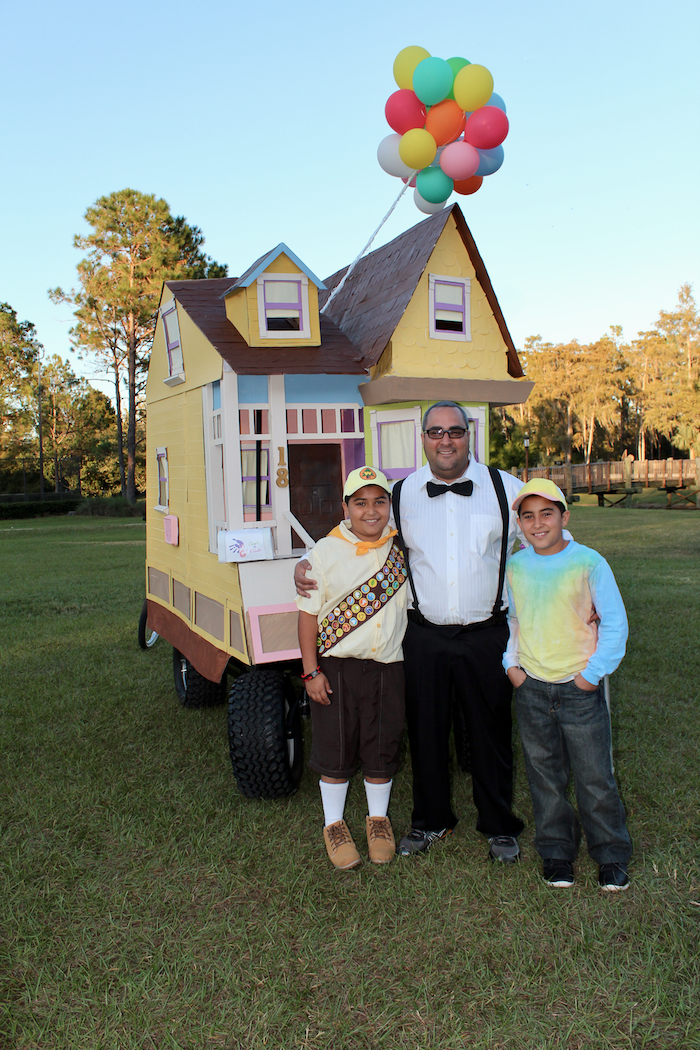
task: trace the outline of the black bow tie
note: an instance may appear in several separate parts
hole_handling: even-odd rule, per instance
[[[447,492],[452,492],[462,496],[471,496],[473,489],[473,480],[465,480],[451,485],[437,484],[431,481],[427,481],[427,492],[429,497],[432,498]]]

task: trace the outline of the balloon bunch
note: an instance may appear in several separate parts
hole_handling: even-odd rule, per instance
[[[493,77],[487,68],[458,57],[445,60],[432,56],[423,47],[411,46],[402,50],[395,59],[393,71],[398,88],[388,99],[385,108],[386,120],[395,133],[383,138],[376,155],[383,170],[414,187],[414,201],[419,210],[429,215],[441,210],[451,193],[472,194],[480,188],[484,177],[496,172],[503,164],[504,152],[501,144],[507,136],[509,126],[504,100],[493,91]]]

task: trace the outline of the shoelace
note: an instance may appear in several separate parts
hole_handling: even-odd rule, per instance
[[[369,826],[369,834],[371,839],[380,838],[390,841],[391,839],[391,835],[389,823],[386,818],[374,818],[370,817]]]
[[[333,825],[327,829],[330,842],[332,848],[336,850],[339,846],[350,842],[350,837],[349,830],[345,824],[340,823]]]

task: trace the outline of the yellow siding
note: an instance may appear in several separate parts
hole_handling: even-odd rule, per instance
[[[222,358],[186,313],[179,303],[177,308],[186,381],[173,387],[167,385],[163,382],[168,376],[168,365],[163,323],[159,315],[153,342],[146,391],[149,408],[149,424],[150,426],[151,407],[155,402],[179,397],[184,391],[193,391],[197,388],[221,378],[223,365]],[[172,292],[165,287],[162,300],[163,304],[173,298]]]
[[[385,374],[426,378],[449,378],[491,380],[508,380],[507,348],[485,294],[476,278],[475,271],[456,226],[454,218],[450,217],[404,314],[391,338],[391,351],[383,355],[373,379]],[[471,279],[471,341],[442,340],[429,338],[429,273]]]
[[[247,295],[248,289],[241,288],[226,296],[225,305],[227,318],[235,327],[244,340],[250,345],[249,322],[248,314]]]
[[[205,480],[201,389],[189,389],[182,386],[168,391],[169,396],[149,404],[147,442],[147,564],[175,576],[192,590],[192,606],[195,590],[223,605],[240,609],[242,602],[237,564],[220,564],[217,555],[208,551],[209,537]],[[169,513],[177,515],[179,526],[179,545],[175,547],[164,542],[163,513],[152,509],[157,504],[156,447],[167,447],[169,482]],[[217,646],[247,660],[246,656],[229,646],[228,620],[225,626],[224,644],[206,633],[191,620],[189,624],[191,629]],[[182,616],[171,604],[169,608],[175,615]]]

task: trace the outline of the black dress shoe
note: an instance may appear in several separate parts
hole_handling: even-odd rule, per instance
[[[435,842],[445,838],[453,833],[452,828],[444,828],[440,830],[431,831],[427,831],[419,829],[411,828],[409,832],[401,838],[396,848],[396,853],[401,856],[409,856],[428,851]]]

